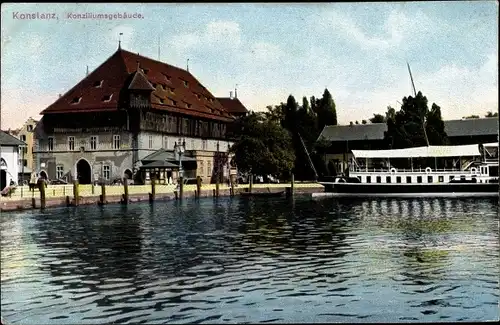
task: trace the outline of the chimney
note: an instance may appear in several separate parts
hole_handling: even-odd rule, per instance
[[[58,94],[59,99],[61,96],[62,98],[62,94]]]
[[[230,91],[230,99],[233,99],[233,91]]]

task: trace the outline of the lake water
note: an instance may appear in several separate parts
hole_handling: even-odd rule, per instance
[[[12,324],[176,323],[313,322],[396,322],[475,321],[499,319],[499,218],[497,212],[497,200],[348,200],[330,199],[314,200],[299,197],[292,201],[284,198],[231,198],[192,200],[123,206],[65,208],[48,210],[44,212],[1,213],[1,312],[4,319]]]

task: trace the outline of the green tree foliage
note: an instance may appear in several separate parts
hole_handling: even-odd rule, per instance
[[[364,118],[362,121],[363,126],[365,124],[367,124],[367,122]]]
[[[275,175],[280,176],[287,175],[294,165],[295,157],[290,133],[274,120],[268,118],[267,114],[250,113],[248,116],[240,118],[236,123],[238,124],[238,132],[235,143],[229,150],[235,155],[234,159],[239,170],[243,172],[247,172],[259,175]]]
[[[404,148],[422,146],[427,145],[426,135],[430,145],[441,145],[446,143],[446,134],[444,130],[444,125],[441,114],[441,108],[434,103],[429,111],[428,106],[428,99],[419,91],[415,98],[411,96],[403,98],[403,103],[399,112],[395,112],[394,117],[387,120],[388,130],[384,136],[389,146],[393,148]]]
[[[337,125],[337,119],[336,106],[332,96],[328,90],[329,89],[325,89],[323,96],[317,105],[318,126],[321,131],[325,125]]]
[[[481,117],[478,115],[469,115],[471,116],[462,117],[465,119],[476,119]]]
[[[491,117],[498,117],[498,112],[492,113],[494,112],[488,111],[486,115],[484,116],[488,118]]]
[[[383,115],[379,114],[373,114],[374,116],[368,120],[372,123],[385,123],[386,121],[385,122],[385,117]]]

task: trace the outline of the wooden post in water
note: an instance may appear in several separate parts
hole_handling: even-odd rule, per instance
[[[197,176],[197,196],[199,199],[201,192],[201,183],[202,181],[200,176]]]
[[[155,177],[153,176],[151,176],[151,192],[149,196],[149,199],[150,203],[154,202],[155,198],[155,182],[156,184]]]
[[[46,187],[45,182],[42,178],[40,181],[39,179],[38,185],[40,193],[40,207],[41,209],[45,209],[46,205]]]
[[[184,178],[182,176],[178,179],[180,180],[179,193],[179,198],[182,199],[183,197],[184,184],[183,182]]]
[[[252,193],[250,192],[252,192],[253,182],[253,174],[249,174],[249,185],[248,192]]]
[[[235,195],[234,190],[234,183],[232,179],[231,178],[230,184],[231,188],[230,189],[231,192],[230,193],[231,196],[234,196]]]
[[[292,172],[291,177],[291,194],[293,197],[294,193],[294,175]]]
[[[79,204],[79,185],[78,180],[74,180],[73,186],[74,198],[74,202],[75,206],[78,206]]]
[[[217,197],[218,199],[219,195],[219,176],[217,172],[216,180],[215,197]]]
[[[126,205],[130,202],[129,201],[128,182],[126,177],[123,177],[124,194],[123,195],[123,204],[127,204]]]
[[[101,184],[101,189],[100,202],[101,204],[105,204],[106,202],[106,189],[105,184],[103,181]]]

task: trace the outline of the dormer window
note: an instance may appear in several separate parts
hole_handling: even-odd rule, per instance
[[[80,103],[80,102],[82,98],[83,97],[75,97],[71,102],[71,104],[76,104]]]
[[[93,87],[98,88],[102,88],[103,82],[103,80],[98,81],[94,82]]]
[[[167,81],[171,81],[171,76],[164,74],[164,76]]]
[[[192,105],[188,103],[185,103],[186,108],[191,108]]]
[[[188,81],[184,80],[183,79],[184,86],[187,87],[188,87]]]
[[[196,97],[199,99],[201,99],[201,95],[200,94],[196,94]]]
[[[109,102],[111,100],[112,96],[112,93],[111,95],[105,95],[102,99],[102,101],[107,102]]]
[[[175,88],[169,87],[169,91],[172,93],[174,93]]]
[[[172,104],[173,106],[177,106],[177,102],[174,100],[172,100]]]
[[[165,99],[159,98],[160,103],[163,104],[164,104],[165,101],[163,100]]]
[[[149,70],[150,69],[147,69],[143,68],[142,71],[144,74],[148,74]]]

